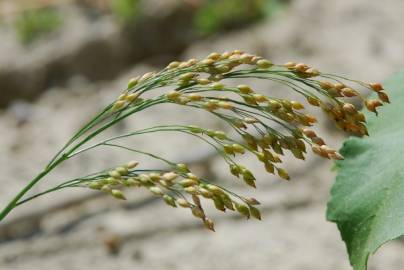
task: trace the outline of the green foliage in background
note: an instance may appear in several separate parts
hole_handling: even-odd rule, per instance
[[[141,13],[140,8],[140,1],[138,0],[111,0],[110,3],[112,13],[119,19],[122,23],[127,24],[133,23],[140,14]]]
[[[61,27],[62,23],[62,18],[57,10],[49,8],[43,8],[45,9],[28,10],[22,13],[16,20],[15,25],[18,37],[22,42],[26,44],[31,43],[40,38],[57,30]]]
[[[286,0],[205,0],[199,9],[195,13],[193,24],[193,26],[198,33],[203,34],[212,34],[218,32],[227,30],[270,16],[277,11],[285,6]],[[141,4],[141,0],[110,0],[109,3],[112,14],[124,25],[129,25],[135,23],[137,18],[138,18],[142,15]]]
[[[278,0],[248,0],[250,1],[242,0],[206,0],[206,2],[196,13],[194,24],[196,30],[204,34],[210,34],[231,28],[249,22],[258,20],[271,15],[276,10],[283,6],[282,1]]]
[[[403,154],[404,146],[404,123],[402,118],[404,99],[404,70],[385,82],[384,86],[388,91],[393,103],[380,109],[380,115],[377,117],[367,112],[369,138],[350,138],[345,142],[341,152],[346,159],[337,163],[338,176],[331,192],[332,197],[328,205],[327,218],[337,224],[348,250],[351,263],[355,270],[362,270],[366,269],[369,255],[373,253],[383,244],[404,234],[404,158]]]

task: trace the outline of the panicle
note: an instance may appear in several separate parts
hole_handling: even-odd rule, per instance
[[[247,185],[255,188],[258,182],[252,171],[233,160],[239,155],[251,155],[257,159],[269,174],[278,175],[281,179],[290,180],[289,172],[280,166],[285,154],[305,161],[308,149],[323,158],[341,160],[343,156],[325,143],[324,139],[314,130],[318,119],[306,110],[311,108],[320,109],[341,129],[358,136],[368,135],[365,113],[361,112],[357,101],[361,101],[366,109],[377,114],[380,107],[390,102],[388,94],[380,83],[364,83],[321,72],[305,63],[293,62],[278,65],[265,58],[239,50],[220,53],[214,52],[201,59],[191,59],[184,61],[174,61],[168,64],[165,69],[157,73],[151,72],[130,79],[126,88],[111,106],[111,111],[116,114],[127,109],[145,107],[150,102],[171,103],[204,110],[225,121],[240,137],[232,138],[233,133],[193,126],[182,126],[180,130],[212,142],[215,148],[228,164],[230,173]],[[144,188],[161,199],[169,206],[189,209],[193,216],[201,220],[207,229],[214,231],[214,223],[205,213],[203,201],[211,201],[218,211],[235,211],[247,218],[261,219],[261,213],[256,206],[260,204],[255,198],[244,198],[193,174],[185,163],[172,163],[171,169],[166,171],[142,171],[137,169],[139,162],[132,161],[84,183],[89,188],[102,191],[117,199],[126,199],[122,188]],[[271,80],[289,88],[301,95],[301,99],[291,100],[272,96],[270,92],[242,83],[234,85],[229,79],[258,78]],[[142,93],[164,86],[172,87],[160,97],[141,99]],[[375,93],[373,98],[364,97],[359,87],[365,87]],[[270,123],[276,123],[280,128],[276,128]]]

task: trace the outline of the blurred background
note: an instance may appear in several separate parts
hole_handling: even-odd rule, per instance
[[[0,0],[0,205],[5,205],[47,162],[75,131],[123,90],[131,77],[162,68],[173,59],[201,58],[214,51],[220,52],[239,49],[258,54],[280,63],[292,60],[306,63],[321,70],[365,81],[379,81],[404,67],[404,33],[403,28],[404,0],[371,1],[367,0],[39,0]],[[203,145],[187,137],[165,134],[138,138],[130,143],[179,162],[192,163],[192,170],[230,187],[241,194],[252,195],[262,202],[263,221],[247,221],[229,213],[223,214],[208,210],[216,222],[216,233],[207,232],[186,210],[171,209],[142,190],[128,192],[128,201],[122,203],[96,192],[73,190],[54,193],[16,209],[0,226],[0,269],[36,269],[77,270],[95,268],[100,270],[153,269],[222,269],[341,270],[350,269],[344,245],[335,225],[325,221],[326,202],[335,176],[330,162],[310,156],[306,162],[287,161],[285,166],[291,172],[292,182],[285,182],[266,174],[256,161],[246,158],[239,160],[253,169],[258,179],[258,189],[251,191],[232,179],[222,161]],[[157,167],[162,165],[121,151],[96,151],[72,160],[61,167],[33,191],[37,192],[55,184],[60,180],[80,175],[139,158],[146,166]],[[221,123],[203,113],[190,114],[177,107],[155,107],[113,128],[108,134],[149,127],[161,123],[194,123],[208,128],[225,129]],[[395,241],[382,248],[370,261],[370,269],[404,269],[404,242]],[[319,132],[332,146],[339,148],[345,136],[321,117]],[[270,88],[266,82],[246,82],[264,90]],[[275,86],[271,91],[280,92]]]

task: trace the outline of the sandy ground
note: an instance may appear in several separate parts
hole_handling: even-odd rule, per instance
[[[90,205],[53,213],[40,222],[41,233],[29,238],[0,243],[0,269],[36,269],[77,270],[93,268],[102,269],[224,269],[339,270],[350,269],[344,247],[335,225],[325,221],[325,206],[334,176],[330,170],[331,164],[312,157],[305,163],[292,161],[288,162],[294,181],[288,183],[266,176],[258,166],[259,187],[257,192],[241,188],[230,179],[217,158],[209,161],[216,177],[243,194],[253,194],[263,202],[264,218],[262,222],[246,221],[231,215],[217,215],[214,211],[210,211],[217,221],[217,233],[208,233],[185,211],[168,209],[163,203],[153,201],[139,205],[135,200],[146,194],[135,192],[127,207],[108,198],[100,198]],[[404,2],[399,0],[376,1],[358,0],[353,1],[309,0],[294,0],[289,11],[270,22],[265,22],[245,30],[225,35],[194,45],[184,54],[184,58],[202,56],[211,51],[222,51],[238,48],[258,53],[280,62],[299,60],[326,71],[345,74],[365,81],[382,79],[404,66],[404,34],[401,23]],[[19,102],[0,114],[0,129],[7,131],[0,134],[0,164],[3,186],[0,190],[0,204],[5,203],[49,158],[55,151],[88,117],[118,93],[129,77],[151,68],[144,65],[135,67],[110,83],[94,85],[81,80],[73,80],[67,89],[51,89],[33,104]],[[164,142],[148,138],[139,139],[138,144],[178,160],[201,154],[201,146],[191,140],[172,136],[165,138]],[[110,133],[178,119],[219,127],[215,121],[204,114],[188,115],[177,109],[167,114],[165,108],[151,110],[138,119],[118,128]],[[130,155],[112,152],[107,155],[89,155],[73,161],[48,180],[75,175],[130,159]],[[385,246],[370,260],[370,269],[404,269],[403,242],[396,241]],[[63,192],[19,209],[9,218],[15,218],[81,194]],[[333,146],[341,145],[342,134],[324,124],[320,130]],[[112,255],[105,244],[106,239],[121,244],[120,254]],[[255,166],[252,160],[244,160],[247,165]]]

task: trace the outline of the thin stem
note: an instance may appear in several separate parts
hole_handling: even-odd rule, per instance
[[[17,206],[20,199],[37,183],[51,171],[66,159],[63,157],[54,162],[50,167],[48,167],[42,172],[29,182],[29,184],[20,191],[12,200],[0,213],[0,221],[1,221]]]
[[[127,147],[116,144],[108,143],[103,143],[100,145],[114,147],[124,149],[129,151],[138,153],[142,154],[147,155],[155,159],[161,160],[162,161],[170,165],[171,166],[175,166],[175,163],[163,158],[158,156],[151,153],[142,151]]]
[[[40,193],[34,195],[22,200],[15,204],[15,206],[18,206],[23,204],[34,199],[47,194],[55,191],[62,190],[60,189],[71,187],[69,186],[57,186],[53,188],[52,188]]]

